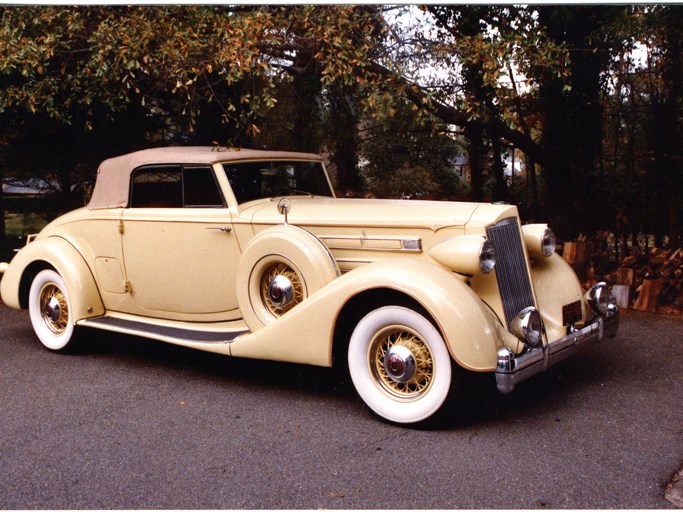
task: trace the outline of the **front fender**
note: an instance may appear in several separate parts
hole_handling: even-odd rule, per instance
[[[91,270],[79,252],[68,242],[62,238],[53,236],[36,240],[23,248],[16,254],[8,266],[0,282],[0,294],[4,303],[8,306],[17,309],[25,309],[28,305],[28,291],[30,287],[30,283],[36,273],[45,268],[52,267],[60,274],[65,281],[70,296],[72,318],[74,322],[86,318],[103,315],[105,311],[96,283]]]
[[[496,365],[497,351],[502,345],[502,330],[499,323],[487,307],[470,288],[450,271],[427,262],[416,260],[396,260],[379,261],[354,270],[333,281],[275,322],[254,333],[242,336],[231,343],[231,354],[235,356],[277,360],[327,366],[332,365],[332,347],[336,323],[344,306],[352,300],[363,300],[363,295],[376,289],[391,289],[414,299],[429,313],[437,324],[452,356],[462,367],[477,371],[492,371]],[[368,311],[385,304],[363,303]]]
[[[563,306],[580,301],[582,310],[582,319],[578,323],[583,324],[586,318],[587,310],[580,281],[571,266],[558,254],[554,253],[549,258],[531,259],[531,276],[536,296],[538,307],[541,313],[548,338],[548,343],[564,337],[567,333],[567,325],[564,325],[563,316]]]

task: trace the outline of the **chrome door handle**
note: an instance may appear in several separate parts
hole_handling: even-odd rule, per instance
[[[227,233],[231,231],[233,227],[229,226],[221,226],[219,227],[210,227],[204,228],[210,230],[215,230]]]

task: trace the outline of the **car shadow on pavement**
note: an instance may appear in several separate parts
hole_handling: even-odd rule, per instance
[[[597,353],[582,360],[567,360],[528,380],[517,385],[512,393],[505,395],[497,391],[494,374],[488,373],[478,373],[463,371],[455,397],[449,400],[444,411],[433,420],[420,427],[431,430],[460,429],[480,425],[504,424],[511,421],[533,421],[540,415],[554,415],[556,422],[567,406],[567,402],[577,395],[585,393],[604,382],[613,378],[608,356]]]
[[[345,371],[297,364],[236,358],[187,348],[137,337],[105,332],[92,331],[87,333],[89,339],[80,355],[110,359],[115,364],[153,368],[159,371],[176,372],[180,369],[188,379],[205,379],[224,383],[227,390],[237,385],[306,394],[347,402],[359,401]],[[589,385],[598,377],[590,368],[583,370],[570,362],[564,362],[545,373],[519,385],[511,395],[502,395],[496,389],[494,375],[464,372],[457,384],[456,396],[447,403],[443,412],[431,420],[411,427],[426,430],[444,430],[464,428],[479,424],[490,424],[533,416],[566,400],[576,386]],[[572,373],[571,378],[565,378],[565,373]],[[371,414],[366,407],[361,407],[367,414]]]
[[[163,370],[175,371],[181,370],[190,377],[194,379],[203,377],[225,382],[226,386],[237,383],[244,383],[266,387],[291,387],[323,394],[331,394],[340,391],[334,383],[334,370],[306,365],[260,360],[238,358],[217,354],[143,338],[101,331],[88,332],[89,340],[81,352],[82,356],[93,356],[120,359],[120,364],[150,366]]]

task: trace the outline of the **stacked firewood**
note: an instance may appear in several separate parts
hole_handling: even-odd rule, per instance
[[[603,244],[581,237],[577,241],[565,242],[563,247],[559,251],[567,262],[573,267],[580,279],[584,288],[587,289],[598,281],[605,281],[612,286],[619,307],[653,311],[657,309],[669,309],[683,312],[683,248],[669,249],[652,248],[645,252],[637,249],[620,261],[616,269],[609,261],[608,253]]]
[[[665,250],[653,247],[647,254],[633,255],[624,258],[614,273],[609,276],[614,286],[613,290],[621,307],[632,307],[640,310],[653,311],[659,307],[683,305],[683,248]]]

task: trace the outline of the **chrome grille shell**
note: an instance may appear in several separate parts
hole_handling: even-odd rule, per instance
[[[510,217],[500,221],[493,225],[488,227],[486,231],[489,239],[494,245],[496,253],[496,262],[495,271],[499,290],[506,319],[506,324],[509,330],[512,321],[519,312],[530,306],[535,306],[534,295],[530,279],[520,227],[516,217]]]

